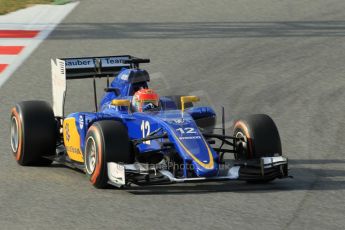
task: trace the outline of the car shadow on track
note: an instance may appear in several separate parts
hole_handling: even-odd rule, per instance
[[[233,193],[267,193],[287,191],[308,191],[345,190],[345,167],[341,167],[345,164],[345,160],[331,159],[304,159],[302,160],[289,160],[290,166],[290,174],[294,177],[281,180],[278,179],[272,182],[263,184],[247,183],[243,181],[208,182],[202,183],[188,183],[161,185],[134,186],[120,189],[134,195],[174,195],[195,194],[218,193],[232,192]],[[47,167],[61,168],[61,170],[68,170],[67,166],[56,164]],[[77,169],[72,170],[83,175],[83,172]],[[107,189],[116,191],[118,189],[114,187],[110,187]]]
[[[319,186],[318,182],[316,183],[312,181],[300,183],[301,182],[293,182],[294,184],[289,183],[287,184],[280,184],[284,182],[278,184],[274,182],[269,184],[250,184],[244,183],[240,184],[236,183],[218,184],[217,185],[211,184],[196,184],[192,186],[182,185],[177,186],[173,185],[163,186],[152,186],[138,187],[126,189],[126,191],[134,195],[176,195],[195,194],[218,193],[228,192],[237,193],[267,193],[288,191],[301,190],[309,191],[312,190],[345,190],[345,180],[342,181],[330,182],[331,181],[326,182],[328,186]]]
[[[273,186],[270,184],[263,185],[253,184],[247,184],[244,182],[230,182],[226,183],[222,183],[216,184],[212,183],[196,184],[197,183],[190,184],[166,185],[152,186],[136,187],[132,187],[125,190],[131,194],[138,195],[176,195],[195,194],[218,193],[227,192],[225,193],[232,192],[265,192],[280,191],[285,189],[281,186]]]
[[[290,174],[294,177],[281,180],[278,179],[272,182],[263,184],[248,183],[243,181],[212,182],[200,183],[194,183],[148,186],[138,186],[127,188],[124,190],[135,195],[146,195],[169,194],[181,195],[186,194],[220,193],[225,192],[231,192],[235,193],[239,192],[244,193],[267,193],[287,191],[306,190],[304,191],[311,190],[319,191],[328,190],[345,190],[345,169],[339,169],[329,168],[331,164],[345,164],[344,160],[320,159],[315,160],[290,160],[291,165]],[[308,167],[308,164],[313,164],[314,167]]]

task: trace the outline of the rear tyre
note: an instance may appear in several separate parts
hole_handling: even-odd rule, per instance
[[[91,182],[96,188],[106,188],[108,185],[107,162],[126,163],[124,164],[133,163],[134,159],[130,146],[130,143],[126,127],[120,121],[107,120],[95,122],[89,129],[86,138],[84,156],[85,171]]]
[[[282,156],[282,151],[280,138],[278,130],[274,122],[268,115],[262,114],[255,114],[246,117],[235,122],[233,130],[234,132],[234,137],[238,138],[235,143],[235,147],[236,151],[235,158],[237,160],[243,160],[258,159],[262,157]],[[275,179],[275,177],[271,178],[259,179],[251,180],[247,180],[247,182],[252,182],[259,183],[268,182]],[[244,168],[243,170],[250,172],[251,168]]]
[[[56,140],[56,123],[53,111],[48,103],[41,101],[24,101],[17,104],[11,111],[11,148],[17,162],[22,166],[33,165],[48,165],[53,162],[43,157],[55,154]]]

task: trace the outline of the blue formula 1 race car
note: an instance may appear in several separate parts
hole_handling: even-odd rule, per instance
[[[139,63],[148,63],[149,59],[140,59],[129,55],[119,56],[71,58],[51,60],[52,70],[53,107],[43,101],[24,101],[15,105],[11,112],[11,147],[17,162],[21,165],[48,165],[54,162],[84,171],[96,188],[104,188],[110,184],[119,187],[135,184],[139,185],[199,181],[230,180],[239,180],[259,182],[265,182],[280,178],[288,177],[288,163],[286,158],[282,156],[281,142],[276,125],[269,116],[262,114],[251,115],[235,121],[231,135],[225,135],[224,114],[223,109],[221,134],[215,133],[216,115],[212,108],[194,106],[199,99],[195,96],[159,96],[154,90],[150,89],[148,83],[150,79],[148,72],[139,68]],[[64,105],[68,80],[94,78],[95,112],[77,112],[64,116]],[[107,88],[99,106],[97,102],[95,78],[107,78]],[[229,161],[224,158],[224,154],[233,154],[233,159]],[[114,80],[110,83],[112,76]]]

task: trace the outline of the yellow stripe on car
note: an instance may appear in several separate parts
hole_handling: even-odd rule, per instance
[[[202,162],[191,152],[188,149],[179,139],[176,135],[177,134],[173,133],[174,136],[180,145],[194,161],[198,163],[198,164],[206,169],[213,169],[214,167],[214,161],[212,153],[209,147],[204,138],[202,138],[204,142],[208,152],[209,158],[209,162],[207,163]]]
[[[64,142],[66,149],[68,155],[70,159],[79,162],[84,162],[83,156],[80,147],[80,136],[78,132],[75,120],[75,118],[68,118],[64,120],[63,127],[63,134]]]

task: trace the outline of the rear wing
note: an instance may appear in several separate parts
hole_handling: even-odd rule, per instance
[[[139,63],[148,63],[150,59],[141,59],[128,55],[123,55],[119,56],[114,56],[92,57],[68,58],[62,58],[54,60],[51,58],[52,89],[53,97],[53,108],[55,116],[60,117],[64,117],[64,102],[67,89],[67,80],[102,77],[110,77],[114,76],[119,73],[122,68],[137,68],[139,65]]]

